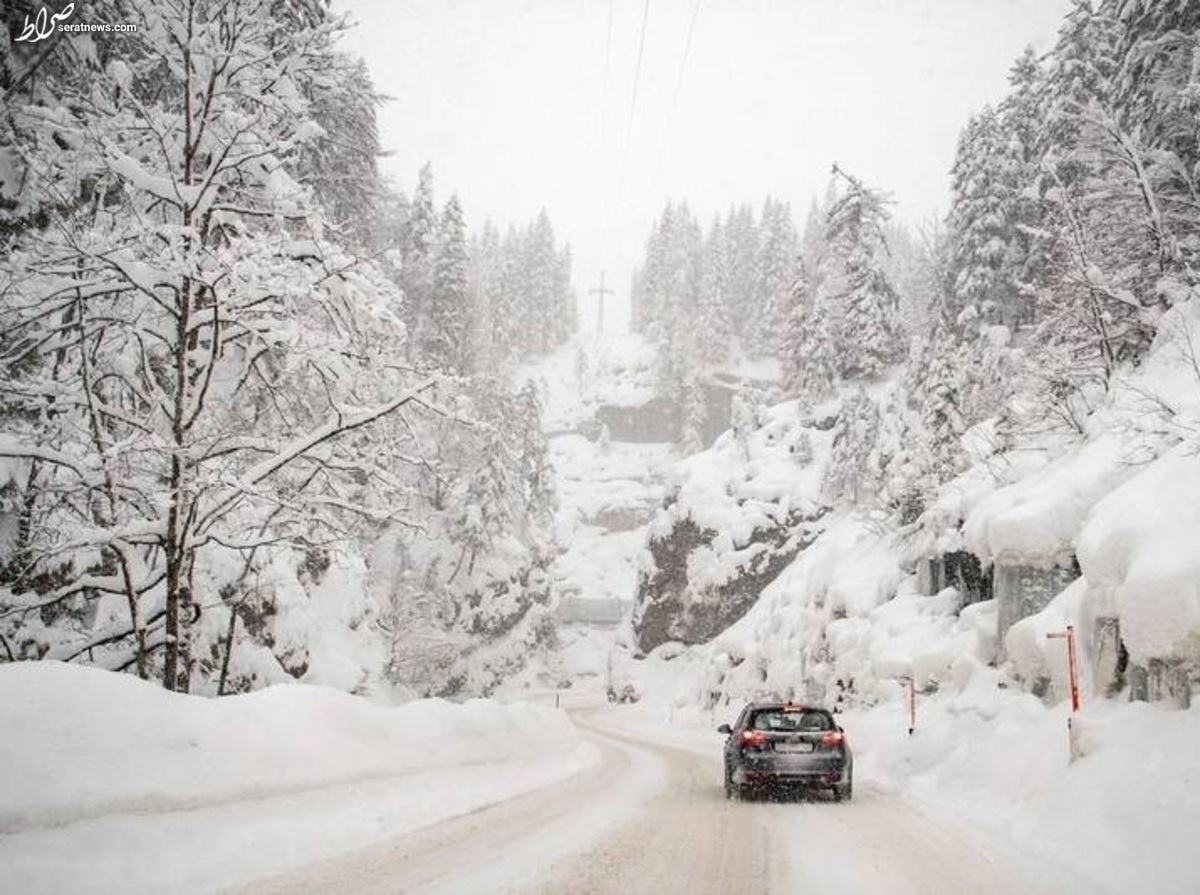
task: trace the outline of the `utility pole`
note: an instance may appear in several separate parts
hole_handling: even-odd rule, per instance
[[[597,314],[597,319],[596,332],[598,337],[603,331],[604,314],[605,304],[605,296],[613,294],[612,290],[605,288],[605,272],[601,270],[599,287],[591,289],[590,294],[597,295],[599,299]]]

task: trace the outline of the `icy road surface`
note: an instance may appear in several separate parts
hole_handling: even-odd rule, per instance
[[[575,714],[575,721],[602,753],[601,762],[582,774],[529,795],[282,876],[260,880],[240,891],[248,893],[512,893],[688,893],[843,893],[957,895],[964,893],[1093,893],[1105,891],[1101,882],[1005,845],[952,821],[938,821],[859,779],[853,803],[837,804],[820,795],[810,800],[727,802],[721,786],[720,737],[653,728],[630,713],[601,710]]]

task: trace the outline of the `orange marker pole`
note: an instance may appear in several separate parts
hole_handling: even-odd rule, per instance
[[[1069,688],[1071,712],[1067,719],[1069,738],[1070,757],[1072,761],[1079,756],[1079,752],[1076,739],[1077,735],[1074,724],[1074,716],[1080,712],[1081,704],[1078,680],[1075,639],[1075,633],[1073,625],[1068,625],[1064,632],[1051,632],[1046,635],[1048,639],[1065,639],[1067,648]]]
[[[914,733],[916,717],[916,707],[915,684],[912,676],[902,676],[895,679],[907,687],[907,696],[909,715],[909,722],[908,733],[910,736]]]

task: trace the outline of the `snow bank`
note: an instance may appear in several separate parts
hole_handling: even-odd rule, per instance
[[[1122,637],[1134,661],[1143,664],[1149,659],[1194,659],[1200,655],[1200,455],[1176,453],[1156,461],[1097,504],[1078,541],[1080,563],[1089,586],[1088,599],[1097,614],[1120,616]]]
[[[303,685],[283,686],[216,700],[168,692],[136,678],[68,664],[35,662],[0,664],[0,793],[0,834],[119,813],[171,811],[318,788],[337,783],[397,777],[437,769],[519,761],[534,753],[568,755],[579,749],[581,741],[565,714],[552,709],[475,700],[459,705],[431,699],[388,708],[334,690]]]
[[[1015,842],[1025,853],[1075,867],[1076,877],[1069,891],[1092,892],[1150,891],[1174,895],[1194,892],[1200,869],[1194,831],[1200,827],[1200,774],[1195,761],[1195,743],[1200,741],[1200,710],[1171,711],[1143,703],[1086,702],[1078,723],[1084,756],[1070,763],[1065,705],[1048,708],[1036,697],[1002,688],[1003,677],[993,669],[976,665],[965,688],[952,687],[932,698],[919,698],[916,734],[908,737],[902,700],[850,715],[842,722],[853,739],[860,786],[895,791],[935,816],[988,830],[1000,841]]]

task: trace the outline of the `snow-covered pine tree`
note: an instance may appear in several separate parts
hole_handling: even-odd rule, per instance
[[[758,428],[756,409],[756,397],[749,386],[744,381],[733,396],[731,410],[731,430],[736,441],[741,446],[744,460],[749,463],[750,457],[749,445],[751,433]]]
[[[402,268],[402,286],[404,294],[404,320],[409,332],[410,345],[419,346],[425,342],[431,308],[438,223],[434,197],[432,165],[427,162],[420,170],[418,184],[411,201],[401,248]]]
[[[320,135],[308,143],[300,164],[300,181],[312,186],[315,201],[325,210],[330,238],[364,253],[375,245],[376,235],[373,231],[377,222],[369,211],[375,207],[383,191],[376,163],[380,153],[375,112],[381,100],[363,60],[343,54],[331,54],[328,77],[312,88],[313,119],[321,129]]]
[[[1187,205],[1178,190],[1179,157],[1146,142],[1152,130],[1128,104],[1139,88],[1119,81],[1120,43],[1128,38],[1128,23],[1117,18],[1112,3],[1094,8],[1080,3],[1064,22],[1048,71],[1051,145],[1040,182],[1050,222],[1057,232],[1057,253],[1039,308],[1039,326],[1035,341],[1036,362],[1047,374],[1043,395],[1054,396],[1047,409],[1060,417],[1079,389],[1108,382],[1121,362],[1140,359],[1153,336],[1152,316],[1190,281],[1190,263],[1181,247],[1195,240],[1182,235],[1196,229],[1195,214],[1175,214]]]
[[[958,374],[956,340],[944,322],[935,331],[930,343],[929,363],[923,378],[923,402],[921,411],[927,442],[926,458],[928,471],[934,486],[950,479],[960,470],[962,462],[961,438],[966,428],[962,407],[961,385]]]
[[[1003,269],[1009,256],[1008,246],[1015,233],[1008,218],[1007,193],[1001,181],[1004,167],[1007,163],[1004,145],[1005,137],[997,111],[989,106],[970,119],[960,136],[952,173],[952,200],[947,224],[954,252],[951,264],[952,287],[949,294],[952,319],[959,334],[966,338],[973,338],[980,325],[999,322],[1010,297]]]
[[[829,207],[821,207],[814,198],[810,205],[800,239],[800,260],[805,266],[810,287],[815,290],[820,286],[819,276],[824,264],[824,258],[827,251],[826,228]]]
[[[561,263],[555,243],[553,228],[546,211],[542,209],[528,231],[526,247],[524,291],[521,318],[521,331],[525,337],[526,356],[543,354],[555,346],[557,326],[554,319],[560,314],[559,290],[561,285]]]
[[[807,266],[802,262],[797,264],[797,272],[791,295],[791,305],[784,330],[782,349],[782,359],[785,388],[807,403],[815,403],[830,397],[838,377],[838,360],[824,305],[818,292],[812,289],[807,273]]]
[[[644,262],[635,275],[631,293],[633,331],[655,338],[660,338],[664,327],[663,316],[666,311],[668,282],[667,261],[669,239],[674,227],[674,209],[672,203],[668,202],[660,218],[656,221],[646,242]]]
[[[1014,330],[1033,326],[1039,289],[1044,288],[1055,251],[1056,234],[1048,219],[1050,211],[1036,189],[1048,145],[1045,126],[1048,102],[1046,75],[1039,58],[1032,48],[1027,48],[1013,65],[1009,79],[1011,91],[996,110],[1001,138],[996,147],[994,187],[997,193],[998,213],[1002,222],[1004,250],[998,261],[997,321]]]
[[[1095,18],[1120,23],[1115,50],[1118,63],[1115,100],[1119,103],[1123,128],[1131,135],[1135,134],[1159,157],[1155,160],[1176,172],[1177,178],[1164,180],[1160,187],[1168,194],[1187,189],[1188,179],[1182,172],[1195,171],[1200,163],[1200,152],[1195,139],[1200,116],[1194,96],[1196,80],[1196,36],[1200,29],[1200,10],[1192,3],[1160,3],[1153,0],[1099,0]],[[1164,195],[1162,213],[1170,216],[1173,203]],[[1196,218],[1183,207],[1175,207],[1181,217]]]
[[[661,379],[665,392],[671,396],[679,414],[681,444],[686,453],[693,453],[703,448],[702,434],[707,411],[703,374],[704,360],[701,355],[701,338],[694,321],[700,306],[703,241],[701,228],[684,202],[674,208],[665,238],[661,272],[665,291],[658,329],[663,340],[661,359]]]
[[[500,348],[500,289],[503,263],[499,232],[492,221],[486,220],[479,235],[473,239],[469,251],[469,316],[468,341],[474,369],[493,370],[502,369],[507,360],[507,352]]]
[[[498,363],[506,367],[523,356],[525,347],[523,326],[526,319],[525,259],[524,242],[518,230],[510,224],[501,246],[501,257],[498,283],[492,300],[493,342]]]
[[[876,452],[880,426],[879,410],[874,402],[859,385],[845,397],[833,432],[832,449],[823,484],[824,493],[830,500],[852,506],[859,506],[877,496],[880,472],[876,465]]]
[[[553,349],[565,343],[578,328],[577,301],[571,285],[572,257],[571,247],[567,245],[559,252],[554,285],[554,296],[552,342],[550,348]]]
[[[452,535],[461,550],[454,569],[447,580],[447,585],[452,584],[459,573],[464,573],[469,579],[474,573],[477,559],[491,550],[496,538],[504,534],[516,515],[511,500],[516,490],[511,478],[511,471],[516,464],[503,435],[493,427],[482,424],[481,431],[480,449],[469,456],[475,467],[467,476],[465,490],[457,504],[457,519],[452,528]]]
[[[549,520],[554,508],[554,492],[552,482],[552,469],[546,437],[542,430],[541,405],[536,384],[529,378],[517,394],[515,412],[514,452],[521,482],[526,514],[532,521],[544,523]]]
[[[434,260],[434,271],[425,343],[425,354],[430,362],[445,369],[465,374],[469,371],[469,326],[470,298],[468,292],[468,258],[465,240],[465,230],[461,206],[456,196],[452,196],[445,206],[439,225]]]
[[[885,390],[879,409],[880,428],[872,466],[879,470],[879,489],[876,504],[891,513],[901,526],[912,524],[920,517],[932,492],[927,469],[924,430],[917,412],[912,409],[913,399],[900,384],[893,382]]]
[[[732,329],[728,317],[728,297],[730,286],[730,274],[728,250],[725,231],[718,216],[713,221],[704,246],[699,297],[699,309],[696,324],[699,331],[699,360],[705,366],[720,366],[727,360],[732,336]]]
[[[757,280],[755,285],[754,306],[748,336],[747,349],[758,355],[778,356],[780,349],[780,338],[791,302],[789,298],[796,274],[797,237],[788,204],[769,198],[764,203],[760,227],[759,252],[756,266]]]
[[[883,256],[888,252],[884,226],[889,217],[886,207],[888,200],[884,194],[870,189],[835,166],[835,172],[845,180],[846,189],[829,210],[826,239],[839,274],[836,293],[829,296],[842,310],[837,342],[842,376],[848,379],[875,377],[888,365],[900,360],[906,347],[905,338],[898,325],[899,298],[884,269]]]
[[[680,449],[685,456],[698,453],[708,447],[703,436],[708,412],[706,391],[702,379],[695,370],[690,370],[685,376],[680,391]]]
[[[758,281],[759,233],[753,211],[749,205],[743,205],[729,210],[725,228],[729,271],[728,316],[735,335],[744,345],[749,337],[748,328],[752,322]]]

